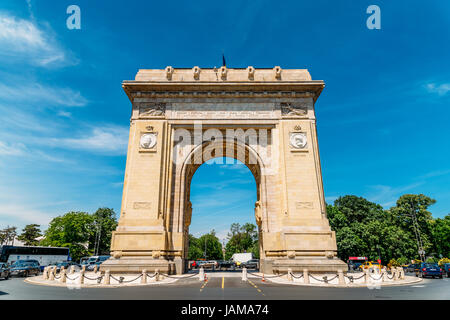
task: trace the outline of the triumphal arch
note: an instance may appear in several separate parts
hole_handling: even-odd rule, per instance
[[[346,268],[345,264],[337,258],[335,233],[330,229],[326,213],[316,128],[315,103],[324,87],[324,81],[313,80],[306,69],[257,69],[252,67],[231,69],[224,66],[220,68],[168,68],[157,70],[139,70],[134,81],[123,81],[123,87],[132,104],[132,110],[122,205],[118,227],[112,237],[111,250],[112,258],[101,265],[112,272],[139,272],[143,270],[173,273],[182,273],[186,270],[189,225],[196,212],[190,201],[190,184],[196,169],[206,161],[216,159],[238,159],[248,166],[255,177],[257,198],[254,212],[250,213],[259,228],[260,250],[260,267],[266,273],[284,273],[290,268],[295,272],[305,269],[318,272],[335,271]]]

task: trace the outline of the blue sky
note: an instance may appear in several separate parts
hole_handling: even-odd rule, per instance
[[[308,68],[314,79],[325,80],[326,86],[316,105],[320,149],[326,200],[331,202],[340,195],[351,194],[363,196],[388,208],[403,193],[425,193],[438,201],[430,210],[436,218],[450,213],[450,131],[448,121],[450,117],[450,3],[445,1],[161,1],[99,1],[3,0],[0,5],[0,226],[15,225],[21,228],[28,223],[46,224],[54,217],[70,210],[92,211],[101,206],[113,207],[119,213],[130,112],[130,104],[121,87],[122,80],[132,80],[139,68],[190,67],[212,67],[221,65],[221,53],[225,53],[228,67],[257,67]],[[255,188],[253,176],[241,166],[224,167],[203,165],[194,177],[192,195],[194,210],[191,229],[193,233],[206,232],[213,228],[224,236],[231,222],[252,222]],[[371,3],[381,7],[381,30],[368,30],[366,9]],[[81,8],[81,30],[68,30],[66,8],[75,3]],[[241,182],[232,186],[232,180]]]

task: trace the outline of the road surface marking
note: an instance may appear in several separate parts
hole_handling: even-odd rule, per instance
[[[422,288],[426,286],[424,285],[413,285],[415,286],[411,286],[417,288]]]
[[[224,277],[222,277],[222,289],[224,289]]]
[[[264,296],[266,295],[263,293],[262,292],[257,286],[258,285],[256,285],[250,280],[247,281],[250,283],[255,289],[256,287],[256,290]]]
[[[201,288],[200,287],[200,292],[201,292],[208,282],[208,281],[209,280],[205,281]]]

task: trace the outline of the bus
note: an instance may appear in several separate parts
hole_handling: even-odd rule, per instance
[[[0,262],[8,263],[10,265],[14,264],[17,260],[37,260],[42,268],[49,265],[54,265],[60,262],[65,261],[71,260],[70,256],[70,252],[69,248],[65,247],[53,247],[31,246],[15,246],[5,245],[0,247]]]

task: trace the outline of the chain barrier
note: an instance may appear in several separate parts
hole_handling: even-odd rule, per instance
[[[123,280],[122,278],[124,277],[120,277],[122,280],[121,283],[130,283],[137,280],[143,276],[141,273],[139,276],[134,279],[128,280]]]
[[[54,275],[54,278],[58,280],[59,279],[61,278],[61,275],[58,276]]]
[[[146,274],[147,277],[150,278],[156,277],[157,273],[155,273],[152,275]]]
[[[77,277],[72,279],[68,276],[66,274],[66,278],[71,281],[73,281],[77,280],[80,276]]]
[[[162,276],[175,279],[185,279],[190,278],[196,276],[198,276],[199,273],[197,272],[198,273],[194,273],[194,274],[182,277],[171,276],[167,274],[161,274]]]
[[[291,273],[291,276],[297,279],[299,279],[303,277],[305,275],[302,274],[299,276],[294,275],[296,274]]]
[[[264,275],[265,280],[267,277],[267,279],[281,277],[280,275],[268,276]],[[246,273],[260,278],[264,278],[262,277],[264,276],[258,275],[255,273],[248,272]]]
[[[383,276],[382,274],[380,275],[378,279],[374,278],[370,273],[370,278],[376,281],[381,280]]]
[[[393,273],[391,277],[389,277],[389,274],[386,274],[388,279],[390,279],[390,280],[394,278],[394,274]]]
[[[83,277],[86,279],[94,281],[94,280],[97,281],[99,280],[97,279],[100,279],[104,276],[100,276],[96,278],[92,278],[88,277],[87,276],[83,274]]]

